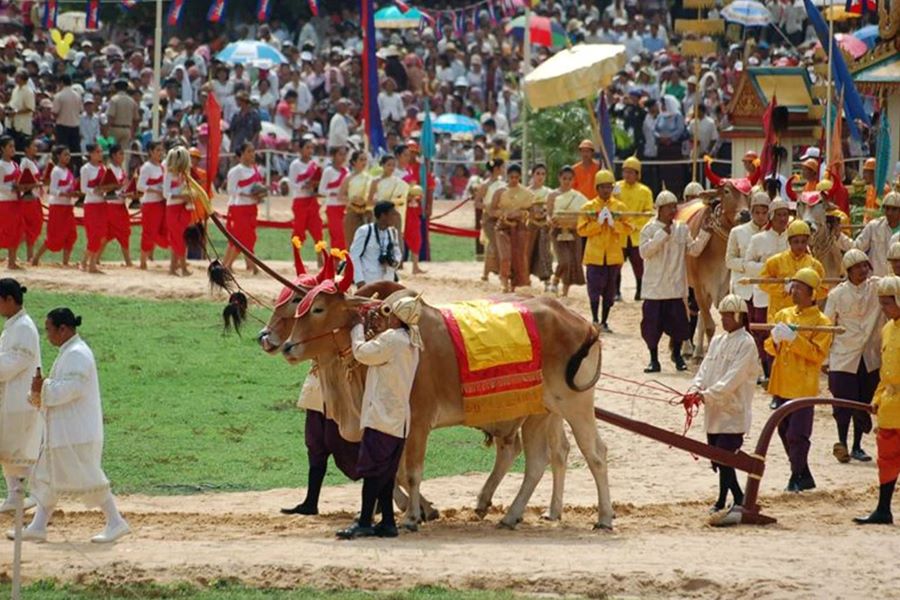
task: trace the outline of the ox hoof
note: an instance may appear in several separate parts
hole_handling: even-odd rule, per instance
[[[474,510],[475,514],[478,518],[478,519],[483,520],[486,516],[488,513],[488,508],[484,507],[486,508],[477,508]]]
[[[515,530],[517,525],[519,521],[518,520],[511,522],[505,519],[499,522],[497,526],[498,529]]]
[[[419,528],[417,523],[410,522],[406,522],[402,525],[404,529],[410,532],[418,532]]]
[[[552,522],[561,521],[561,515],[552,513],[543,513],[541,516],[541,520]]]
[[[429,510],[424,510],[422,513],[424,521],[428,522],[429,521],[434,521],[440,518],[440,512],[436,509],[433,508]]]
[[[594,524],[593,530],[598,531],[612,531],[613,527],[611,523],[601,521]]]

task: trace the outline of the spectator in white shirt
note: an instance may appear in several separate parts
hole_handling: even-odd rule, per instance
[[[331,119],[329,123],[328,132],[328,146],[329,150],[347,146],[350,133],[352,117],[348,113],[350,106],[350,101],[345,98],[340,98],[336,104],[337,111]]]
[[[353,263],[357,287],[379,281],[396,281],[396,270],[402,258],[398,230],[390,224],[400,220],[393,201],[381,201],[376,203],[373,211],[375,222],[358,227],[350,247],[350,256]]]
[[[401,97],[396,92],[396,84],[392,78],[388,77],[384,81],[384,90],[378,94],[378,103],[383,123],[386,125],[390,122],[396,127],[402,122],[405,116],[405,111]]]

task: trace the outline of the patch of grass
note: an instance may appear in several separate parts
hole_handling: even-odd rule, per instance
[[[281,357],[265,355],[252,337],[257,324],[249,322],[243,337],[222,334],[219,305],[203,301],[155,301],[93,295],[47,293],[30,289],[26,307],[41,329],[44,315],[53,307],[68,306],[85,319],[80,332],[97,357],[105,421],[104,467],[117,492],[163,494],[305,486],[307,462],[303,436],[303,412],[293,408],[308,366],[289,366]],[[482,435],[474,429],[458,427],[436,431],[430,438],[425,476],[434,477],[491,470],[495,451],[482,447]],[[42,338],[44,373],[48,373],[57,351]],[[347,483],[332,465],[325,484]]]
[[[304,588],[288,590],[251,588],[228,581],[213,582],[209,586],[201,587],[186,583],[168,585],[150,584],[108,585],[104,584],[84,585],[64,584],[49,580],[43,580],[24,587],[22,597],[27,600],[131,600],[138,599],[221,600],[316,600],[320,599],[337,600],[511,600],[528,597],[504,591],[458,591],[435,587],[419,587],[404,591],[380,592],[371,592],[352,590],[327,590]],[[0,585],[0,595],[9,596],[10,585]]]
[[[292,261],[291,230],[284,229],[259,228],[255,251],[262,260]],[[471,239],[438,234],[431,234],[430,238],[432,246],[432,260],[436,262],[474,260],[475,254],[475,242]],[[224,237],[211,223],[209,229],[210,240],[220,255],[224,255],[227,243]],[[117,242],[108,244],[103,255],[103,261],[118,263],[122,262],[122,255]],[[130,243],[132,259],[136,261],[140,255],[140,226],[133,226]],[[86,242],[83,228],[78,228],[79,236],[73,251],[72,259],[76,261],[81,260]],[[315,261],[315,255],[312,240],[308,237],[301,253],[305,261]],[[158,261],[168,260],[168,251],[158,249],[153,257]],[[50,263],[59,262],[61,254],[46,254],[42,260]],[[20,245],[18,255],[21,260],[25,260],[25,247]],[[38,247],[43,240],[43,235],[38,241]]]

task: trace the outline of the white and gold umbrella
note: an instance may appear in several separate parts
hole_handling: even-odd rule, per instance
[[[525,95],[530,107],[536,109],[545,108],[593,97],[600,89],[609,85],[612,79],[626,64],[626,46],[615,44],[580,44],[571,48],[557,52],[524,77],[524,87]]]

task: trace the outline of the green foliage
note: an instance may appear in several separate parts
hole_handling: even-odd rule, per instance
[[[533,165],[537,161],[543,161],[548,167],[548,180],[547,185],[553,187],[557,185],[556,175],[562,166],[575,163],[579,158],[577,146],[583,139],[591,137],[590,120],[587,110],[583,103],[569,103],[559,106],[526,113],[528,126],[527,139],[529,150],[529,164]],[[522,126],[517,124],[513,132],[513,138],[516,144],[521,146],[522,136]]]
[[[305,486],[307,461],[303,438],[303,413],[294,407],[307,366],[291,367],[281,357],[265,355],[258,347],[253,336],[260,323],[250,319],[242,337],[222,334],[221,305],[203,301],[153,301],[91,295],[47,293],[29,289],[25,307],[41,328],[44,316],[53,307],[68,306],[85,320],[80,332],[93,349],[98,363],[105,422],[104,467],[117,492],[163,494],[262,489]],[[458,427],[436,431],[430,438],[425,476],[432,477],[491,470],[495,451],[482,447],[482,435],[474,429]],[[44,372],[48,372],[58,350],[43,341],[42,353]],[[348,482],[335,468],[330,466],[326,485]],[[264,320],[269,315],[256,308],[253,315]]]

